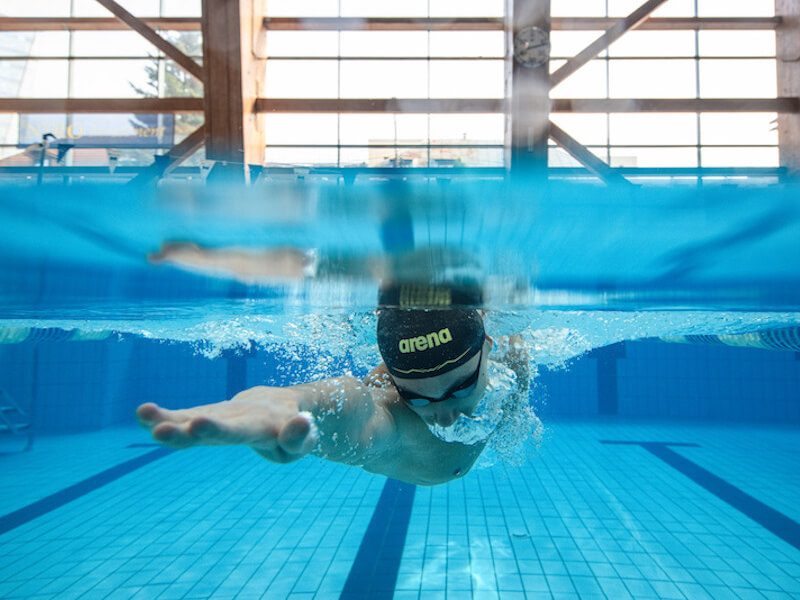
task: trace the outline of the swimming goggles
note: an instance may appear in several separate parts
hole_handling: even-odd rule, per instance
[[[459,399],[467,397],[473,393],[477,386],[478,380],[480,375],[483,349],[481,348],[478,366],[474,373],[462,382],[456,384],[446,391],[445,394],[438,398],[432,398],[413,392],[408,391],[396,386],[397,391],[401,398],[412,406],[419,407],[426,406],[431,403],[440,402],[454,398]]]

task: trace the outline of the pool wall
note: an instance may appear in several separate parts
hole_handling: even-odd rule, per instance
[[[131,423],[136,405],[149,401],[175,408],[220,401],[251,385],[287,385],[304,381],[304,371],[314,358],[313,349],[303,349],[292,359],[263,350],[243,354],[229,353],[211,360],[199,355],[189,344],[165,343],[128,336],[79,342],[58,339],[58,329],[52,336],[40,335],[36,341],[0,345],[0,384],[22,407],[31,410],[36,433],[98,430],[111,425]],[[687,418],[719,421],[800,422],[800,354],[795,352],[719,346],[673,344],[657,341],[630,341],[594,350],[558,370],[539,369],[533,401],[541,417],[613,415],[648,418]],[[363,375],[347,357],[333,364],[333,369]]]
[[[541,370],[537,382],[548,401],[542,414],[580,416],[610,414],[637,417],[711,419],[719,421],[800,421],[800,352],[708,345],[674,344],[651,340],[625,342],[594,350],[571,363],[568,369],[555,371]]]

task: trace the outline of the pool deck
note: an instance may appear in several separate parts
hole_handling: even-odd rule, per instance
[[[7,599],[292,599],[592,599],[800,598],[800,425],[715,424],[683,421],[660,422],[606,418],[550,422],[541,450],[523,466],[482,468],[451,484],[430,488],[412,486],[311,457],[285,467],[265,462],[246,448],[204,448],[172,453],[152,445],[145,431],[132,427],[85,434],[39,437],[29,453],[0,454],[0,598]]]

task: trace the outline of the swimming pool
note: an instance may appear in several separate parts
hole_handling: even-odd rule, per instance
[[[0,385],[33,425],[32,449],[22,453],[28,435],[1,436],[0,598],[791,598],[800,595],[800,529],[797,524],[800,363],[797,352],[729,346],[665,343],[657,337],[728,334],[744,345],[746,332],[792,328],[800,323],[800,238],[795,187],[609,190],[584,185],[535,188],[489,181],[464,182],[393,185],[266,185],[247,191],[175,188],[148,195],[116,187],[5,188],[0,195]],[[531,401],[547,432],[520,467],[499,462],[440,487],[415,486],[313,458],[277,466],[240,447],[167,451],[134,425],[133,409],[144,400],[178,408],[229,397],[249,385],[287,385],[342,372],[362,375],[379,360],[374,336],[377,282],[388,273],[480,284],[486,291],[490,336],[522,332],[533,352],[536,375]],[[164,242],[192,242],[204,249],[231,249],[283,262],[239,276],[215,264],[153,264]]]

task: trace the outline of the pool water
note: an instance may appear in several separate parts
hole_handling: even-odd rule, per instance
[[[609,190],[588,185],[535,187],[519,181],[344,185],[271,183],[244,190],[178,187],[145,192],[113,187],[0,188],[0,402],[15,420],[32,428],[0,436],[0,598],[322,599],[800,598],[800,363],[798,349],[754,349],[752,332],[780,330],[791,340],[800,325],[800,226],[797,187]],[[219,401],[253,385],[289,385],[347,372],[361,377],[380,360],[375,345],[375,301],[380,282],[390,278],[481,287],[489,335],[521,334],[531,351],[534,382],[530,403],[546,427],[542,440],[529,440],[522,466],[499,461],[442,486],[418,487],[311,457],[283,467],[265,461],[245,447],[166,451],[134,424],[133,410],[147,400],[172,408]],[[214,255],[214,264],[153,260],[177,241],[189,257]],[[237,274],[228,259],[244,255],[249,271]]]

